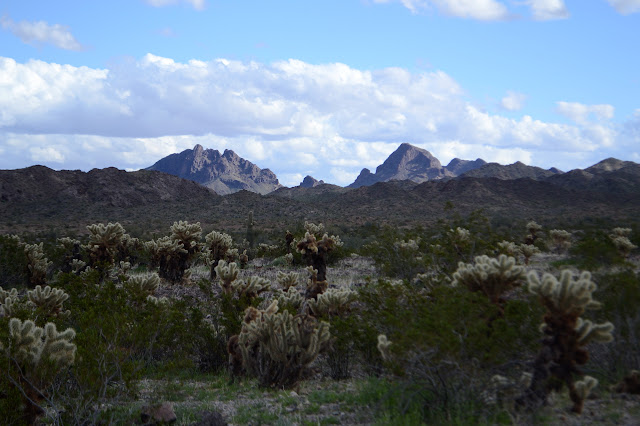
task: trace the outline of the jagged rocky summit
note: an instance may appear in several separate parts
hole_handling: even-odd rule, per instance
[[[325,184],[326,183],[322,180],[318,181],[318,180],[309,175],[307,175],[300,184],[299,186],[303,188],[313,188],[317,186]]]
[[[211,189],[222,196],[244,190],[260,193],[264,195],[282,187],[274,173],[268,169],[261,169],[254,164],[240,157],[231,150],[225,150],[222,154],[217,150],[205,149],[199,144],[192,148],[176,154],[172,154],[160,160],[147,169],[160,171],[194,181]]]
[[[428,151],[414,146],[408,143],[404,143],[389,156],[382,165],[378,166],[374,174],[368,169],[363,169],[357,179],[348,187],[353,188],[372,185],[378,182],[386,182],[392,180],[409,180],[418,183],[433,180],[456,177],[463,173],[483,166],[486,162],[480,158],[474,161],[454,159],[446,167],[442,166],[439,160]]]

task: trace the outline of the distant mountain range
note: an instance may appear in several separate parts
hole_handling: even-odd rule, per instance
[[[518,163],[505,166],[480,160],[470,161],[454,159],[445,167],[426,150],[403,144],[373,173],[363,171],[353,184],[346,187],[327,184],[308,176],[295,188],[284,188],[270,170],[259,168],[228,150],[222,154],[199,146],[162,159],[153,166],[171,173],[149,170],[129,172],[112,168],[83,171],[55,171],[41,165],[17,170],[0,170],[0,232],[16,232],[20,229],[34,231],[60,226],[84,228],[87,223],[119,220],[125,223],[141,224],[151,232],[160,232],[175,220],[201,221],[214,228],[235,229],[242,227],[250,210],[254,212],[255,219],[264,229],[279,229],[304,220],[362,225],[366,223],[425,224],[450,215],[445,206],[454,205],[457,213],[464,214],[482,208],[489,216],[573,221],[580,219],[606,218],[618,220],[636,219],[640,206],[640,164],[609,158],[583,170],[578,169],[563,173],[556,169],[546,170]]]
[[[400,181],[410,181],[416,183],[462,177],[495,177],[501,179],[516,179],[526,177],[537,180],[543,179],[563,172],[554,168],[547,170],[526,165],[520,162],[505,166],[495,163],[489,163],[479,158],[472,161],[455,158],[446,166],[442,166],[439,160],[426,150],[403,142],[373,173],[367,168],[363,168],[356,180],[346,188],[356,188],[372,185],[379,182]],[[160,160],[147,169],[160,171],[197,182],[213,190],[220,195],[226,195],[242,190],[247,190],[264,195],[283,187],[270,169],[261,169],[254,164],[240,157],[231,150],[226,150],[221,154],[218,150],[206,149],[197,144],[193,149],[170,155]],[[326,183],[307,175],[299,186],[303,188],[312,188]]]

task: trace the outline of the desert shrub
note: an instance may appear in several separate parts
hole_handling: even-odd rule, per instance
[[[20,287],[27,284],[27,272],[28,268],[26,259],[19,237],[12,235],[0,235],[0,286],[5,288]]]
[[[599,273],[596,277],[599,287],[597,293],[597,298],[601,303],[601,309],[594,312],[594,319],[601,321],[610,320],[615,328],[613,332],[614,340],[606,345],[593,345],[589,351],[594,362],[588,366],[590,371],[610,383],[615,383],[628,373],[630,369],[640,365],[640,275],[628,269],[618,272]]]
[[[75,342],[78,348],[75,366],[66,382],[58,391],[57,398],[69,408],[64,413],[63,423],[96,422],[101,416],[95,407],[108,401],[112,403],[131,397],[136,391],[136,384],[145,370],[160,365],[165,370],[173,368],[177,362],[180,368],[194,368],[201,360],[199,350],[206,346],[201,335],[210,332],[203,316],[193,301],[169,301],[151,296],[155,280],[153,276],[126,280],[123,285],[106,279],[100,284],[100,273],[94,270],[79,275],[67,274],[59,275],[57,284],[70,295],[65,305],[72,313],[63,323],[71,326],[78,332]]]
[[[615,265],[624,264],[624,257],[620,254],[613,241],[606,232],[599,230],[588,230],[582,238],[576,243],[574,243],[569,251],[571,261],[580,269],[593,271]]]
[[[504,306],[504,314],[500,316],[500,309],[485,296],[459,287],[437,286],[428,292],[418,291],[408,283],[392,284],[383,280],[360,289],[359,303],[354,314],[359,318],[358,325],[353,331],[353,339],[363,354],[363,358],[380,366],[381,359],[375,346],[378,334],[385,334],[394,343],[391,350],[397,362],[392,366],[398,373],[403,371],[406,359],[412,353],[438,348],[438,357],[460,362],[474,358],[485,365],[496,366],[529,353],[533,353],[536,344],[538,321],[541,309],[534,304],[529,303],[525,296],[507,301]]]

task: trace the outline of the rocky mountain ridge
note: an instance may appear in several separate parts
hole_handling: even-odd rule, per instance
[[[240,157],[233,150],[225,150],[222,154],[217,150],[205,149],[198,143],[193,149],[189,149],[176,154],[172,154],[158,161],[146,170],[156,170],[196,182],[213,190],[220,195],[226,195],[243,190],[247,190],[261,194],[266,194],[281,187],[275,174],[270,169],[261,169],[251,162]]]

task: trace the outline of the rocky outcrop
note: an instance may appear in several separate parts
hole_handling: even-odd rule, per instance
[[[463,173],[462,177],[489,178],[497,178],[503,180],[510,180],[524,178],[529,178],[535,180],[543,180],[562,172],[555,168],[546,170],[538,167],[525,165],[524,163],[518,161],[518,162],[508,165],[503,165],[496,163],[489,163],[485,164],[480,167]]]
[[[307,175],[300,184],[299,186],[303,188],[313,188],[317,186],[325,184],[326,183],[322,180],[319,181],[314,178],[311,176]]]
[[[226,150],[221,154],[218,150],[204,149],[199,143],[193,149],[170,155],[160,160],[147,169],[160,171],[194,181],[214,190],[218,194],[225,195],[244,190],[264,194],[271,192],[281,187],[275,174],[268,169],[261,169],[254,164],[240,157],[231,150]]]
[[[463,160],[458,158],[454,158],[445,168],[447,170],[455,176],[463,175],[466,172],[477,169],[487,164],[487,162],[479,158],[473,161],[469,160]]]

